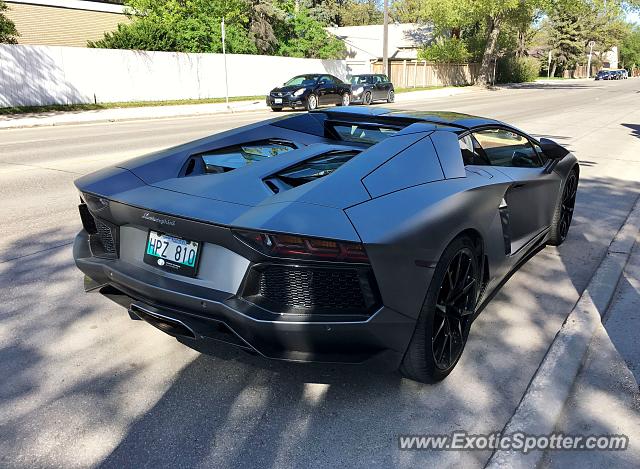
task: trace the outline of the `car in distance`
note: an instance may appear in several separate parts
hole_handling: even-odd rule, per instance
[[[612,75],[610,71],[605,70],[601,70],[596,74],[595,79],[596,81],[605,80],[610,80],[612,79]]]
[[[85,275],[85,291],[97,291],[128,309],[131,319],[142,319],[194,349],[213,354],[221,341],[265,357],[281,360],[362,363],[401,370],[406,377],[423,382],[438,382],[450,373],[462,354],[473,321],[512,272],[546,244],[559,245],[566,239],[572,219],[580,169],[576,157],[551,140],[537,140],[514,127],[498,121],[449,112],[392,111],[387,109],[350,107],[321,110],[264,121],[124,162],[75,180],[81,199],[79,207],[83,228],[75,239],[73,252],[76,264]]]
[[[351,90],[350,86],[335,76],[328,74],[307,74],[293,77],[281,86],[273,89],[266,98],[266,103],[274,111],[280,111],[285,107],[296,109],[301,108],[311,111],[320,106],[331,105],[348,106],[350,102],[350,94]]]
[[[350,77],[351,89],[351,103],[359,103],[367,105],[377,101],[385,101],[389,103],[394,102],[395,96],[394,87],[386,75],[380,74],[361,74]]]

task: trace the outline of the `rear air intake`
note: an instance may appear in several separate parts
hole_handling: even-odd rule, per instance
[[[112,224],[92,215],[86,203],[79,204],[79,210],[82,223],[85,230],[89,235],[89,242],[91,251],[93,256],[102,258],[113,259],[117,258],[117,249],[118,227]]]
[[[368,316],[380,305],[379,297],[370,268],[348,268],[271,264],[257,264],[251,268],[244,287],[242,296],[249,301],[275,313],[346,315]]]

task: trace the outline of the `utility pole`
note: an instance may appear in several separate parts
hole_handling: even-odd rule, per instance
[[[389,19],[388,14],[388,0],[384,0],[383,29],[383,69],[385,75],[390,76],[388,65],[388,23]]]
[[[590,49],[589,52],[588,59],[587,74],[587,78],[590,78],[591,70],[592,54],[595,43],[594,41],[590,41],[589,44]]]
[[[221,23],[221,31],[222,49],[224,64],[225,88],[226,105],[229,109],[229,96],[228,87],[227,64],[226,56],[225,37],[225,29],[224,16]]]
[[[552,57],[552,52],[550,49],[548,56],[548,78],[550,78],[551,67]]]

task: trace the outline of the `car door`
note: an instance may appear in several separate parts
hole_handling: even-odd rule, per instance
[[[319,83],[319,93],[318,91],[319,104],[325,105],[329,104],[333,104],[337,103],[337,96],[336,83],[330,75],[325,75],[320,78]]]
[[[392,84],[391,83],[386,75],[380,75],[380,88],[381,92],[380,99],[386,100],[389,94],[389,92],[392,88]]]
[[[386,96],[382,79],[380,75],[372,75],[373,85],[373,89],[372,96],[374,100],[380,100],[385,98]]]
[[[496,126],[473,131],[473,135],[482,150],[484,161],[507,176],[512,182],[505,193],[504,201],[508,211],[511,248],[511,255],[522,253],[521,249],[550,226],[562,178],[555,173],[545,171],[545,160],[542,154],[527,137],[511,128]]]

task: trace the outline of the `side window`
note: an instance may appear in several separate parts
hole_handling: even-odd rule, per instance
[[[459,139],[459,143],[463,160],[465,166],[470,165],[489,165],[487,159],[475,138],[471,134],[467,134]]]
[[[319,84],[323,85],[326,84],[331,84],[332,82],[332,81],[329,76],[321,76],[319,80]]]
[[[384,83],[388,83],[390,81],[388,77],[386,75],[382,75],[381,78],[381,79]]]
[[[482,148],[490,164],[494,166],[513,167],[538,167],[542,166],[542,161],[527,138],[521,135],[506,129],[495,128],[474,132],[474,135]]]
[[[381,76],[377,75],[376,74],[373,78],[374,84],[378,84],[382,82],[382,80]]]

